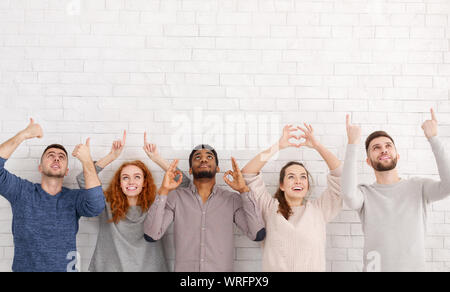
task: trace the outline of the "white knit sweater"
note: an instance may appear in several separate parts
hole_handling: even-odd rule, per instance
[[[342,200],[340,196],[340,178],[342,171],[342,166],[331,172],[327,179],[328,186],[325,192],[317,199],[308,200],[304,206],[293,208],[294,213],[287,221],[278,211],[279,203],[267,190],[261,175],[244,174],[244,178],[255,197],[254,199],[257,203],[262,212],[266,225],[266,238],[262,245],[263,249],[263,265],[262,270],[265,272],[288,272],[317,271],[322,272],[326,270],[326,257],[325,253],[326,245],[326,224],[330,221],[339,213],[342,208]]]

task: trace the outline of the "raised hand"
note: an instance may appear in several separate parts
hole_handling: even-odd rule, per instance
[[[111,154],[115,160],[116,159],[120,156],[123,151],[124,147],[125,147],[127,134],[126,130],[125,129],[123,136],[124,137],[120,140],[118,140],[114,141],[110,152],[110,156]]]
[[[425,136],[429,139],[433,137],[438,135],[438,122],[434,111],[432,107],[430,111],[431,113],[431,120],[428,120],[423,123],[422,128],[424,131]]]
[[[224,180],[232,189],[241,193],[249,192],[249,188],[246,184],[240,169],[235,159],[235,158],[232,157],[232,163],[233,171],[229,170],[225,173],[223,178]],[[233,179],[231,182],[228,178],[229,174]]]
[[[304,134],[299,137],[305,139],[305,142],[302,143],[298,145],[298,147],[302,147],[305,146],[309,148],[315,148],[321,144],[317,141],[317,140],[314,135],[314,130],[311,125],[304,123],[305,128],[303,128],[299,126],[296,128],[298,129],[304,133]]]
[[[291,133],[298,131],[298,129],[297,128],[292,126],[293,125],[286,125],[283,129],[283,134],[279,141],[279,146],[280,150],[290,147],[299,147],[298,144],[293,143],[289,141],[290,139],[294,138],[298,141],[299,137]]]
[[[181,172],[182,171],[177,170],[177,166],[179,162],[179,160],[174,160],[170,165],[168,170],[166,172],[161,185],[159,192],[160,195],[167,195],[170,191],[174,190],[179,187],[182,182],[183,176]],[[177,181],[174,179],[178,176],[181,178]]]
[[[33,118],[30,118],[30,122],[28,126],[22,131],[22,135],[23,133],[25,139],[40,138],[44,137],[43,136],[43,131],[41,126],[35,122]]]
[[[147,137],[147,133],[145,131],[144,133],[144,146],[143,148],[148,157],[153,160],[155,157],[159,156],[159,153],[156,144],[152,144],[148,143]]]
[[[360,127],[356,125],[351,124],[350,117],[350,115],[346,115],[346,125],[348,140],[348,144],[359,144],[361,139],[361,132],[362,132]]]
[[[80,144],[76,146],[72,154],[73,157],[77,158],[80,162],[85,163],[91,162],[92,160],[90,152],[90,138],[87,138],[87,139],[85,144]]]

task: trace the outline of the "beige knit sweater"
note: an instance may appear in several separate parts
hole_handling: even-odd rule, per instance
[[[326,224],[330,221],[339,213],[342,208],[342,199],[340,196],[341,189],[340,184],[340,177],[342,173],[342,166],[328,174],[327,180],[328,187],[319,198],[308,200],[304,206],[293,208],[294,213],[287,221],[278,211],[279,203],[267,190],[261,174],[244,174],[244,178],[255,197],[254,199],[262,212],[266,225],[266,238],[262,245],[263,250],[262,269],[265,272],[292,272],[313,271],[324,272],[326,269]]]

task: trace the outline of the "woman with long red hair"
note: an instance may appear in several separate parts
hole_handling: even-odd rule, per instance
[[[169,270],[161,242],[150,243],[145,240],[143,226],[148,210],[155,199],[156,187],[152,174],[142,161],[137,160],[123,163],[115,173],[108,187],[104,192],[106,199],[106,208],[99,217],[99,230],[96,247],[88,271],[97,272],[164,272]],[[125,145],[126,137],[126,131],[122,139],[113,143],[110,153],[95,164],[98,173],[119,157]],[[144,150],[153,161],[164,168],[168,163],[160,157],[155,147],[145,142]],[[76,177],[81,188],[84,184],[83,173]]]

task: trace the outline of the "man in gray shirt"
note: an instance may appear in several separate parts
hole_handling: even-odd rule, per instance
[[[198,145],[192,152],[189,159],[190,167],[190,174],[194,175],[194,179],[187,188],[177,188],[186,177],[177,168],[178,161],[176,160],[171,164],[165,176],[154,203],[150,209],[144,224],[144,231],[148,241],[160,240],[172,222],[174,222],[175,263],[175,272],[228,272],[233,270],[234,250],[234,223],[253,241],[262,241],[265,237],[264,222],[260,212],[248,194],[249,190],[233,157],[233,171],[227,171],[224,176],[224,181],[234,190],[241,194],[229,191],[216,185],[216,175],[220,170],[218,166],[218,159],[216,151],[210,145]],[[229,175],[233,177],[233,182],[228,179]],[[178,175],[181,179],[175,180]]]
[[[444,199],[450,195],[450,162],[443,145],[438,137],[438,121],[432,108],[431,111],[432,119],[425,122],[422,127],[434,153],[441,181],[436,181],[424,178],[403,179],[398,176],[397,163],[400,157],[398,153],[393,140],[386,132],[378,131],[371,134],[366,141],[367,164],[373,168],[376,176],[376,183],[369,185],[357,185],[357,159],[358,147],[361,137],[361,128],[351,124],[349,115],[347,118],[347,126],[348,142],[342,178],[342,194],[345,202],[350,208],[358,211],[361,219],[365,238],[364,251],[364,271],[425,271],[425,238],[426,208],[429,203]]]

